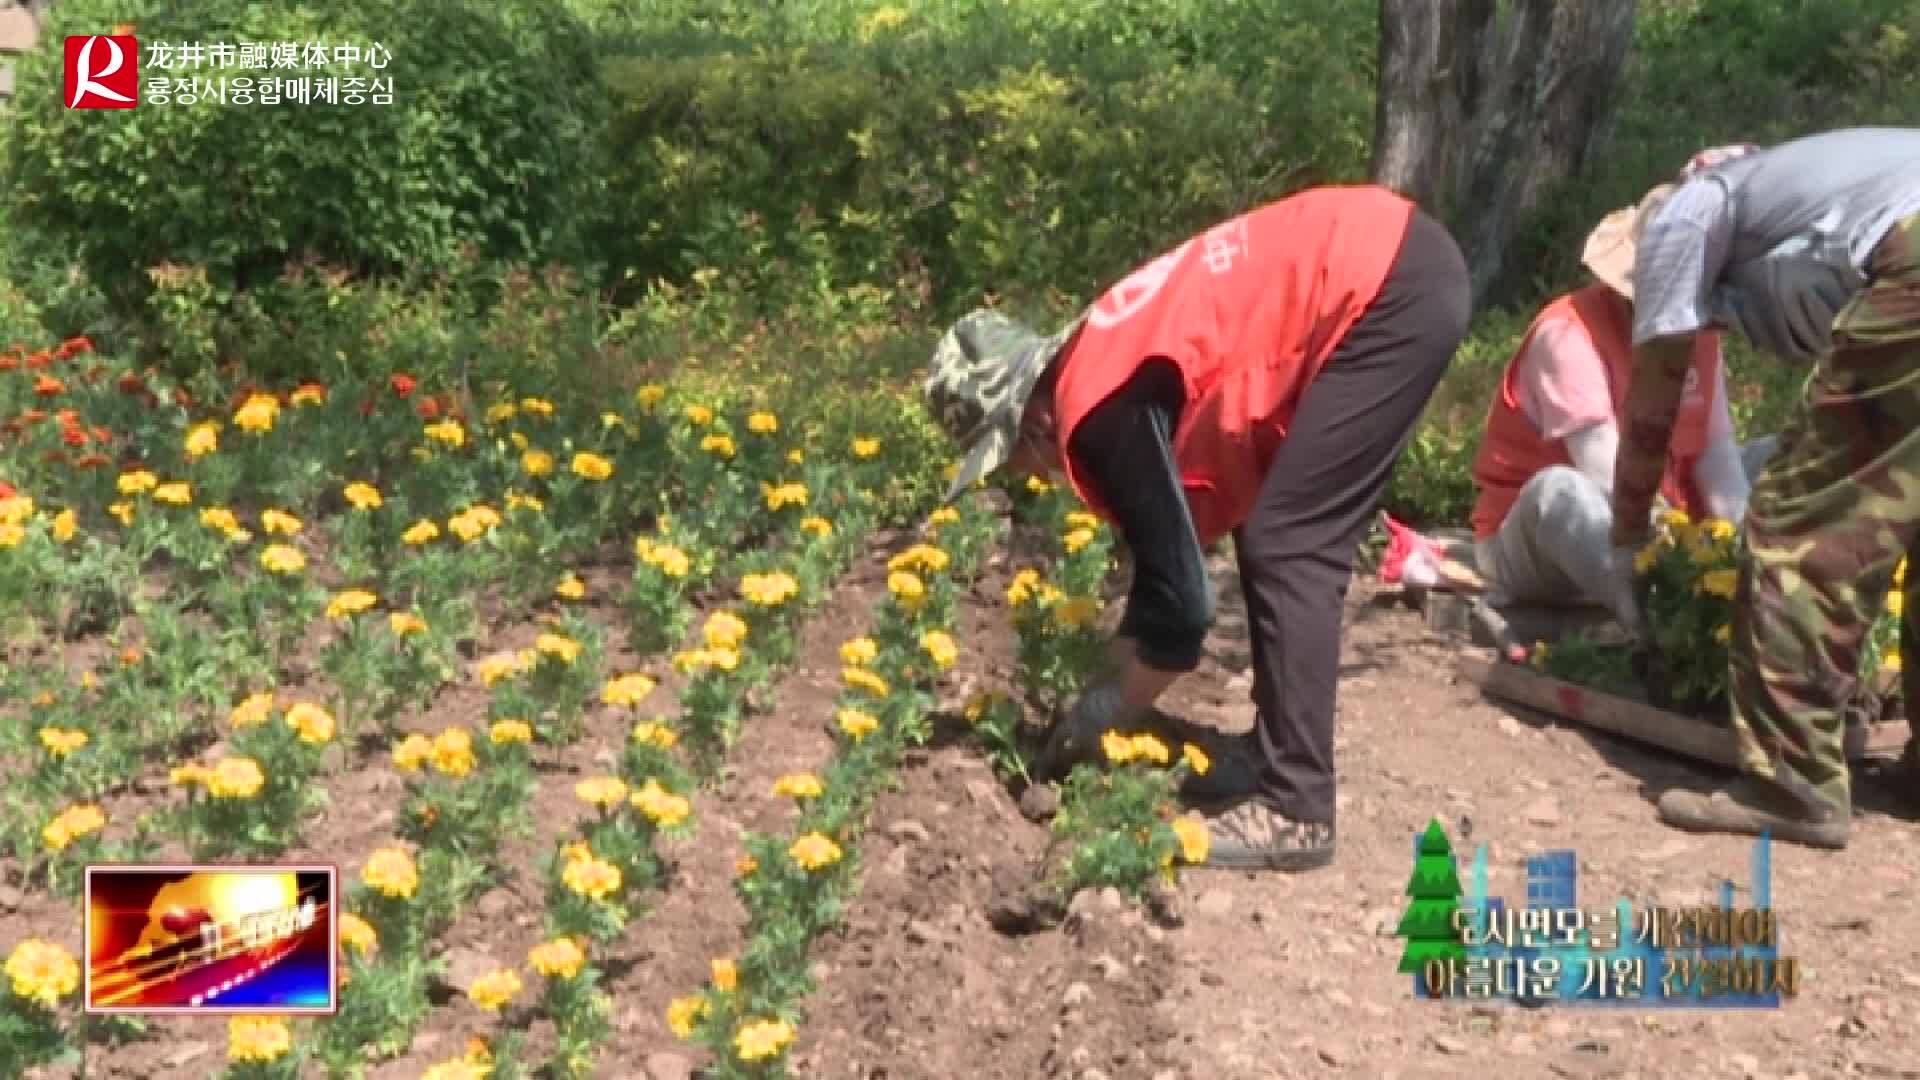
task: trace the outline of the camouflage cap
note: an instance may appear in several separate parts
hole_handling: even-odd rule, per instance
[[[994,310],[978,309],[962,318],[944,334],[933,353],[925,389],[931,411],[945,432],[964,449],[965,458],[946,497],[948,501],[1007,461],[1012,455],[1024,409],[1037,381],[1060,348],[1080,326],[1080,319],[1049,338]]]

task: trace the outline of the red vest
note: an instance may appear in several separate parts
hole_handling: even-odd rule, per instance
[[[1632,367],[1631,308],[1607,287],[1596,283],[1554,300],[1539,313],[1508,364],[1499,392],[1490,406],[1473,474],[1480,493],[1472,513],[1472,526],[1477,540],[1495,535],[1526,481],[1546,466],[1573,464],[1562,440],[1548,442],[1523,412],[1514,382],[1522,360],[1543,323],[1570,318],[1583,326],[1604,364],[1617,425],[1624,408]],[[1701,512],[1702,500],[1692,477],[1693,467],[1704,450],[1721,359],[1719,333],[1700,333],[1669,446],[1668,466],[1660,491],[1669,502],[1695,516]]]
[[[1398,255],[1414,207],[1409,201],[1384,188],[1368,185],[1310,189],[1215,226],[1136,270],[1096,300],[1061,363],[1054,396],[1059,446],[1069,483],[1095,513],[1109,513],[1089,492],[1067,448],[1078,424],[1151,358],[1166,358],[1180,370],[1186,397],[1172,446],[1200,541],[1208,546],[1245,521],[1305,387],[1380,290]]]

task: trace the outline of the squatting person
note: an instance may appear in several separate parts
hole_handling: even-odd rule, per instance
[[[1880,613],[1896,566],[1920,537],[1920,129],[1855,128],[1809,136],[1719,163],[1682,182],[1644,224],[1635,255],[1634,366],[1613,493],[1617,575],[1632,575],[1630,554],[1648,538],[1648,507],[1659,485],[1686,372],[1698,337],[1713,327],[1732,328],[1764,351],[1813,368],[1801,401],[1750,495],[1732,628],[1729,694],[1744,776],[1710,795],[1675,790],[1661,796],[1658,815],[1670,825],[1693,830],[1771,835],[1819,847],[1844,848],[1852,816],[1841,706],[1856,690],[1862,640]],[[1904,640],[1912,642],[1920,574],[1906,581]],[[1920,665],[1906,664],[1905,700],[1920,701]]]
[[[1673,185],[1655,187],[1638,205],[1610,213],[1588,236],[1581,259],[1596,281],[1551,301],[1540,310],[1516,349],[1490,402],[1473,474],[1479,492],[1471,514],[1477,568],[1488,586],[1482,609],[1498,627],[1501,611],[1515,605],[1562,606],[1577,599],[1608,610],[1628,624],[1638,616],[1632,591],[1611,587],[1625,580],[1611,573],[1613,516],[1611,499],[1622,415],[1632,367],[1633,224],[1662,205]],[[1715,517],[1738,523],[1744,514],[1751,481],[1777,440],[1765,436],[1742,448],[1736,440],[1728,399],[1719,332],[1700,333],[1693,346],[1658,492],[1666,505],[1696,517]],[[1726,146],[1693,157],[1681,179],[1752,149]]]
[[[926,387],[934,414],[966,452],[952,495],[1009,461],[1022,472],[1062,475],[1091,510],[1112,523],[1134,557],[1134,578],[1118,636],[1119,671],[1081,695],[1055,738],[1073,747],[1095,746],[1104,729],[1140,730],[1169,683],[1197,666],[1214,608],[1203,552],[1231,532],[1249,616],[1257,723],[1242,746],[1250,782],[1201,808],[1210,821],[1210,865],[1298,870],[1330,863],[1335,847],[1334,714],[1345,596],[1353,560],[1390,472],[1467,328],[1471,296],[1462,255],[1444,228],[1396,193],[1366,185],[1309,189],[1196,234],[1113,285],[1069,326],[1048,338],[992,311],[975,311],[950,329],[936,349]]]

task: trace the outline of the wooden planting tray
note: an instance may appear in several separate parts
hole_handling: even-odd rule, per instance
[[[1731,730],[1707,719],[1655,708],[1645,703],[1583,687],[1489,655],[1464,653],[1457,666],[1458,675],[1481,687],[1485,695],[1536,709],[1575,723],[1729,769],[1738,769],[1736,744]],[[1909,725],[1903,720],[1876,724],[1848,741],[1849,760],[1899,756],[1908,741]]]

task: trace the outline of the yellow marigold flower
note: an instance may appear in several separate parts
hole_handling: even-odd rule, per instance
[[[839,648],[839,656],[847,665],[864,666],[872,663],[878,656],[878,645],[871,637],[861,636],[844,642]]]
[[[803,507],[808,503],[809,491],[803,483],[792,482],[776,485],[763,481],[761,486],[766,507],[770,511],[778,511],[788,506]]]
[[[552,633],[542,633],[536,638],[535,651],[543,655],[552,656],[567,665],[572,665],[578,657],[582,648],[579,642],[563,635]]]
[[[686,577],[691,571],[691,560],[689,555],[680,548],[669,545],[659,545],[651,548],[645,562],[661,571],[665,576],[676,579]]]
[[[765,435],[777,432],[779,425],[776,415],[767,411],[757,411],[750,414],[747,420],[747,427],[752,433]]]
[[[232,1017],[229,1023],[229,1039],[228,1056],[231,1061],[246,1063],[269,1063],[284,1057],[292,1048],[292,1036],[285,1020],[274,1016],[243,1015]]]
[[[1095,538],[1094,530],[1086,528],[1076,528],[1065,534],[1062,540],[1065,551],[1069,554],[1076,554],[1092,542]]]
[[[325,390],[320,384],[309,382],[299,386],[288,396],[291,404],[302,407],[320,404],[325,401]]]
[[[394,765],[404,772],[417,772],[429,761],[433,754],[434,742],[425,735],[417,732],[409,734],[394,746],[391,755]]]
[[[1716,542],[1724,543],[1733,539],[1737,534],[1737,527],[1733,522],[1720,518],[1707,518],[1700,523],[1701,533]]]
[[[1660,518],[1661,523],[1669,527],[1683,527],[1691,524],[1691,517],[1683,510],[1675,508],[1664,511]]]
[[[270,535],[296,536],[303,531],[304,525],[299,518],[282,510],[269,508],[261,513],[260,518],[263,530]]]
[[[189,429],[185,438],[185,453],[190,460],[195,460],[217,451],[220,427],[219,423],[210,420],[194,424]]]
[[[1204,824],[1190,816],[1182,816],[1174,819],[1170,824],[1180,845],[1182,859],[1190,865],[1199,865],[1205,862],[1209,852],[1210,841],[1208,830]]]
[[[543,417],[551,417],[554,411],[554,407],[551,402],[545,399],[536,397],[529,397],[521,399],[520,406],[523,411]]]
[[[675,997],[671,1000],[667,1010],[668,1025],[676,1037],[684,1040],[692,1037],[695,1026],[706,1011],[706,1003],[703,997],[695,995]]]
[[[1643,547],[1635,554],[1633,563],[1635,572],[1639,574],[1645,574],[1651,571],[1658,559],[1659,549],[1656,544],[1650,543]]]
[[[878,720],[870,714],[858,709],[839,709],[835,715],[839,729],[851,739],[857,743],[878,729]]]
[[[468,995],[478,1008],[488,1012],[497,1012],[512,1000],[523,988],[517,973],[510,969],[498,969],[477,977],[469,988]]]
[[[491,1066],[461,1058],[434,1064],[423,1073],[421,1080],[485,1080],[491,1074]]]
[[[440,534],[439,526],[434,521],[422,519],[416,522],[403,532],[402,541],[410,546],[421,546],[430,542],[437,538]]]
[[[1100,519],[1092,513],[1083,510],[1081,511],[1071,511],[1065,514],[1063,520],[1070,530],[1082,528],[1096,531],[1100,525]]]
[[[567,937],[561,937],[536,946],[529,952],[529,964],[537,973],[549,978],[569,979],[575,977],[584,966],[586,961],[585,953],[577,941]]]
[[[740,595],[751,603],[764,607],[777,607],[798,594],[799,584],[792,576],[784,572],[776,572],[743,575],[739,585]]]
[[[958,648],[951,636],[941,631],[928,631],[921,636],[920,643],[922,650],[926,652],[937,670],[944,671],[952,667],[958,657]]]
[[[1211,767],[1210,758],[1201,747],[1191,743],[1183,744],[1182,755],[1192,772],[1196,775],[1205,775]]]
[[[622,879],[618,867],[595,857],[589,857],[571,860],[562,871],[563,883],[575,893],[596,901],[603,900],[620,888]]]
[[[1903,668],[1903,653],[1897,649],[1886,653],[1881,659],[1881,669],[1886,672],[1896,674],[1900,673]]]
[[[24,527],[16,524],[0,524],[0,549],[9,549],[17,547],[24,541],[26,534]]]
[[[850,689],[861,690],[873,697],[879,698],[886,697],[890,691],[888,684],[882,677],[867,668],[858,666],[843,667],[842,676],[843,684]]]
[[[833,525],[825,518],[817,516],[806,516],[799,523],[800,531],[819,537],[826,537],[831,535],[833,531]]]
[[[133,505],[129,502],[121,501],[109,505],[108,512],[121,522],[123,526],[130,526],[134,520],[135,512]]]
[[[0,524],[11,525],[22,525],[34,515],[35,503],[31,497],[17,494],[0,496]]]
[[[451,727],[444,730],[434,739],[431,760],[434,770],[451,777],[458,778],[468,775],[475,766],[476,761],[472,746],[472,737],[468,730],[462,727]]]
[[[614,469],[612,463],[600,455],[584,451],[575,454],[571,463],[571,470],[575,475],[590,481],[602,481],[608,479],[613,473]]]
[[[1052,485],[1045,480],[1038,476],[1028,476],[1025,487],[1033,495],[1042,495],[1053,489]]]
[[[798,448],[793,448],[788,451],[786,455],[786,459],[789,464],[797,466],[804,464],[805,458],[804,452]]]
[[[1168,764],[1170,760],[1169,750],[1159,738],[1150,734],[1140,734],[1132,737],[1131,741],[1135,757],[1163,765]]]
[[[73,841],[103,829],[107,823],[104,813],[96,804],[79,804],[67,808],[43,829],[43,840],[50,850],[62,850]]]
[[[55,758],[63,758],[87,745],[90,737],[86,731],[78,729],[66,729],[50,726],[39,729],[38,736],[43,747]]]
[[[626,426],[626,419],[620,413],[612,411],[602,411],[600,418],[604,429],[609,429]]]
[[[389,616],[390,632],[398,638],[426,632],[429,628],[423,619],[411,612],[392,612]]]
[[[946,551],[934,546],[922,543],[917,544],[898,554],[889,560],[889,570],[897,572],[924,571],[930,573],[938,573],[944,571],[950,563],[950,557]]]
[[[707,435],[701,440],[700,449],[715,456],[725,459],[731,459],[736,453],[735,444],[730,436],[723,434],[716,433]]]
[[[508,439],[515,449],[524,452],[530,448],[530,440],[522,433],[518,431],[509,432]]]
[[[377,603],[377,596],[368,590],[353,588],[336,593],[330,600],[325,611],[326,617],[336,620],[342,620],[369,610]]]
[[[78,528],[76,511],[70,508],[61,510],[53,519],[51,526],[51,534],[56,542],[65,543],[71,540],[77,533]]]
[[[661,749],[670,749],[677,743],[677,736],[672,728],[659,721],[644,721],[635,725],[630,737],[637,742],[649,744]]]
[[[8,955],[4,968],[14,995],[23,999],[35,1001],[49,1009],[55,1008],[61,998],[71,994],[78,988],[80,977],[78,961],[62,945],[39,938],[29,938],[19,942]]]
[[[630,799],[631,804],[660,828],[672,828],[685,820],[691,813],[691,802],[684,797],[668,791],[656,780],[649,778]]]
[[[1896,566],[1892,581],[1893,586],[1897,589],[1903,588],[1905,580],[1907,567],[1907,559],[1903,556]]]
[[[703,640],[709,649],[738,649],[748,636],[749,626],[733,612],[719,611],[709,616],[703,625]]]
[[[280,410],[279,402],[273,396],[262,394],[254,394],[247,399],[237,411],[234,418],[235,424],[243,430],[256,435],[270,431],[274,425]]]
[[[495,424],[502,423],[513,418],[517,412],[517,407],[512,401],[496,403],[488,408],[485,414],[487,424]]]
[[[851,451],[856,458],[863,459],[869,459],[877,455],[880,450],[880,440],[872,437],[855,437],[851,443]]]
[[[1708,572],[1702,575],[1696,584],[1698,590],[1707,594],[1730,598],[1734,595],[1737,588],[1738,574],[1737,569],[1723,569]]]
[[[660,403],[666,395],[666,388],[658,384],[646,384],[638,388],[635,393],[635,401],[644,408],[650,409]]]
[[[332,739],[335,731],[335,721],[332,715],[318,705],[301,701],[290,707],[285,714],[286,723],[297,732],[301,740],[313,744],[324,743]]]
[[[467,434],[463,426],[457,421],[449,419],[424,426],[423,433],[427,439],[455,448],[463,447],[467,440]]]
[[[297,549],[285,544],[271,544],[263,550],[259,560],[262,567],[271,572],[286,575],[297,574],[305,568],[306,563],[304,555]]]
[[[379,508],[383,505],[383,498],[378,489],[367,483],[357,481],[348,484],[344,489],[343,494],[348,503],[357,510],[366,511]]]
[[[544,502],[536,496],[526,494],[509,489],[504,497],[508,511],[523,509],[538,513],[544,510]]]
[[[369,955],[377,950],[377,935],[372,926],[359,916],[351,913],[344,913],[339,916],[337,937],[341,947],[350,949],[364,956]]]
[[[745,1024],[738,1029],[734,1040],[737,1053],[745,1061],[767,1060],[779,1056],[792,1041],[794,1036],[793,1027],[784,1020],[760,1020]]]
[[[265,776],[258,762],[249,757],[228,757],[220,760],[212,766],[205,785],[210,796],[218,798],[246,799],[255,796],[264,785]]]
[[[635,707],[655,690],[656,684],[654,680],[642,673],[628,673],[609,680],[602,689],[601,700],[605,704],[623,707]]]
[[[1117,732],[1109,731],[1102,735],[1101,742],[1103,753],[1110,762],[1117,765],[1125,764],[1135,759],[1137,750],[1132,739]]]
[[[575,574],[569,573],[564,579],[555,586],[555,594],[562,599],[578,601],[586,595],[587,588],[584,581]]]
[[[409,899],[415,894],[419,883],[418,870],[412,857],[404,848],[386,847],[373,851],[362,871],[362,881],[369,887],[392,899]]]
[[[736,860],[734,871],[736,877],[746,877],[757,871],[759,867],[757,860],[752,855],[742,855]]]
[[[130,471],[122,474],[117,478],[116,485],[118,492],[123,495],[131,496],[150,491],[159,485],[158,477],[151,472],[143,469]]]
[[[197,763],[191,762],[172,767],[169,772],[169,783],[183,787],[206,784],[212,775],[209,769]]]
[[[1007,603],[1012,606],[1020,606],[1030,601],[1040,584],[1040,577],[1038,572],[1030,567],[1020,571],[1015,575],[1006,592]]]
[[[819,832],[815,831],[803,835],[795,840],[788,850],[789,857],[798,865],[808,871],[818,870],[838,862],[842,855],[840,847],[830,838]]]
[[[705,426],[713,421],[714,414],[712,409],[704,405],[690,404],[685,407],[684,412],[685,418],[692,424],[696,426]]]
[[[819,778],[811,773],[793,773],[780,776],[773,785],[772,791],[775,796],[798,799],[817,798],[824,792]]]
[[[628,793],[627,785],[618,778],[610,776],[600,776],[581,780],[574,786],[574,794],[581,800],[604,810],[609,808],[625,799]]]
[[[159,484],[152,490],[151,497],[156,501],[177,506],[189,505],[192,501],[191,486],[185,482],[175,481]]]
[[[1087,625],[1097,618],[1101,604],[1097,598],[1089,596],[1076,596],[1067,599],[1053,608],[1053,618],[1062,626],[1076,628]]]
[[[1895,618],[1903,617],[1904,607],[1904,593],[1900,591],[1892,591],[1887,594],[1886,601],[1886,614]]]
[[[921,578],[912,572],[897,571],[889,574],[887,580],[887,587],[897,603],[907,611],[915,611],[926,602],[926,588]]]
[[[507,719],[493,722],[489,730],[490,739],[494,745],[506,745],[514,743],[531,743],[533,736],[531,726],[523,720]]]

